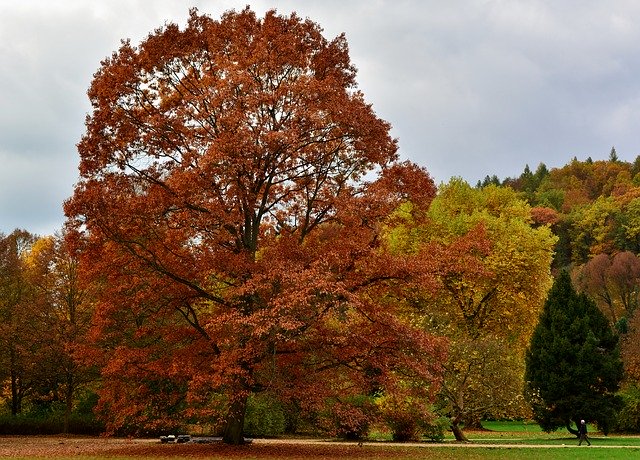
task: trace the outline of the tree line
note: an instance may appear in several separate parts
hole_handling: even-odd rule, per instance
[[[246,432],[270,434],[308,430],[346,437],[364,437],[374,424],[385,426],[398,440],[441,436],[445,427],[464,440],[463,427],[478,426],[484,418],[524,418],[536,415],[524,390],[528,349],[557,271],[569,267],[579,288],[595,295],[612,331],[632,339],[636,333],[634,281],[621,281],[635,262],[634,167],[611,157],[610,162],[575,161],[560,169],[529,171],[501,183],[490,178],[474,187],[457,177],[437,187],[425,168],[398,159],[397,142],[359,90],[343,34],[329,41],[315,22],[270,11],[261,19],[248,8],[213,19],[192,9],[185,29],[167,23],[136,46],[127,41],[100,65],[88,93],[92,108],[78,149],[80,178],[65,207],[67,222],[58,235],[39,237],[21,229],[1,237],[0,302],[4,397],[12,413],[60,404],[68,421],[83,401],[98,399],[94,408],[108,433],[144,433],[200,427],[221,434],[227,443],[241,443]],[[632,348],[623,348],[626,375],[631,383],[637,368]]]
[[[608,160],[593,161],[589,158],[581,162],[575,158],[565,166],[549,170],[541,163],[533,174],[527,166],[518,178],[507,178],[500,183],[517,191],[533,207],[534,219],[548,224],[558,238],[553,263],[554,272],[568,267],[579,290],[588,293],[597,303],[610,322],[622,332],[628,331],[628,322],[633,316],[638,303],[638,282],[640,273],[638,237],[640,229],[638,217],[640,192],[640,156],[632,163],[618,159],[616,151],[613,147]],[[488,178],[476,186],[495,182]]]

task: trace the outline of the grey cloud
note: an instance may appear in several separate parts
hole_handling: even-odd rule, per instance
[[[359,70],[358,83],[378,114],[393,125],[393,134],[399,137],[402,156],[425,166],[439,183],[457,175],[473,183],[490,173],[503,177],[520,174],[525,164],[535,167],[541,161],[551,167],[564,165],[572,156],[606,158],[613,144],[621,158],[632,161],[639,152],[640,94],[640,4],[632,0],[605,2],[590,0],[551,2],[528,0],[462,0],[446,2],[438,0],[331,0],[315,2],[257,0],[251,4],[258,15],[275,6],[283,15],[294,11],[321,24],[328,39],[345,32],[353,61]],[[227,9],[244,9],[247,1],[196,0],[192,2],[125,0],[59,0],[31,0],[23,2],[5,2],[0,5],[0,176],[0,231],[9,232],[15,227],[53,230],[62,224],[61,202],[68,196],[77,177],[77,155],[75,146],[83,132],[84,115],[89,110],[85,92],[100,61],[118,48],[120,39],[130,38],[134,44],[167,21],[185,23],[190,5],[216,18]]]

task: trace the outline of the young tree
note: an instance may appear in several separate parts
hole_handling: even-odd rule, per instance
[[[10,234],[6,236],[0,234],[0,358],[2,373],[2,378],[9,380],[11,413],[16,415],[21,413],[23,400],[31,389],[33,381],[33,365],[38,354],[38,339],[40,335],[33,309],[34,291],[26,275],[25,258],[34,242],[36,237],[25,230],[16,229]]]
[[[620,161],[617,154],[616,150],[614,146],[612,146],[609,157],[609,161],[612,162],[618,162]]]
[[[330,397],[344,398],[382,387],[391,392],[400,375],[419,377],[427,388],[439,380],[444,343],[402,322],[395,313],[400,305],[389,292],[419,281],[427,284],[431,258],[395,256],[387,251],[381,233],[389,214],[408,198],[423,210],[435,195],[433,182],[425,171],[410,164],[397,164],[396,143],[389,135],[389,124],[378,118],[357,89],[344,35],[327,42],[317,24],[294,15],[281,17],[272,10],[260,19],[249,9],[227,12],[218,22],[193,10],[184,31],[172,23],[152,33],[137,49],[127,42],[102,64],[88,92],[93,109],[79,147],[81,176],[73,197],[66,204],[71,240],[83,244],[82,272],[100,288],[95,330],[105,381],[101,405],[112,415],[110,427],[190,416],[223,419],[225,442],[240,443],[248,394],[268,390],[284,398],[296,398],[310,410]],[[378,173],[377,180],[367,183],[365,176]]]
[[[38,378],[34,389],[40,392],[42,397],[64,402],[65,408],[63,427],[65,434],[69,429],[69,423],[74,401],[79,389],[95,378],[95,373],[91,367],[79,363],[74,357],[75,350],[84,343],[84,337],[90,325],[92,307],[85,288],[80,285],[77,254],[72,253],[61,235],[38,238],[25,258],[25,275],[34,291],[33,304],[35,314],[32,323],[37,322],[40,330],[37,335],[43,343],[39,355]]]
[[[570,224],[569,233],[572,246],[572,254],[574,262],[578,264],[586,263],[590,257],[596,254],[613,252],[615,240],[617,222],[621,213],[621,204],[614,197],[600,197],[591,203],[573,210],[567,219]]]
[[[577,269],[575,276],[576,286],[595,300],[608,318],[611,324],[615,325],[621,320],[626,322],[631,316],[637,307],[640,290],[640,258],[628,251],[623,251],[612,256],[602,253],[595,256],[585,264]]]
[[[596,422],[603,431],[607,432],[618,405],[618,399],[615,394],[623,375],[617,336],[613,333],[606,318],[591,299],[584,294],[579,294],[574,290],[569,273],[563,270],[556,280],[549,294],[526,356],[526,371],[527,395],[532,404],[535,419],[545,431],[552,431],[565,425],[571,433],[578,434],[571,426],[572,420],[578,427],[581,419]]]

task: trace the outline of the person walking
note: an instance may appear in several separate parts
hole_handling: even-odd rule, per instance
[[[580,425],[578,429],[579,437],[579,446],[581,445],[583,441],[586,441],[590,447],[591,444],[587,434],[587,427],[585,421],[586,420],[581,420]]]

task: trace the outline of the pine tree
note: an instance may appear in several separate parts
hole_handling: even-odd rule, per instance
[[[612,162],[618,162],[619,160],[615,147],[612,147],[610,152],[609,161]]]
[[[571,426],[572,421],[577,425],[581,419],[596,423],[603,432],[607,433],[619,404],[619,399],[615,394],[621,380],[623,371],[618,344],[618,338],[611,329],[605,317],[590,298],[575,291],[568,273],[564,270],[556,280],[548,296],[537,327],[533,334],[526,358],[526,369],[527,395],[534,411],[534,418],[545,431],[551,432],[565,425],[572,434],[578,434]]]

